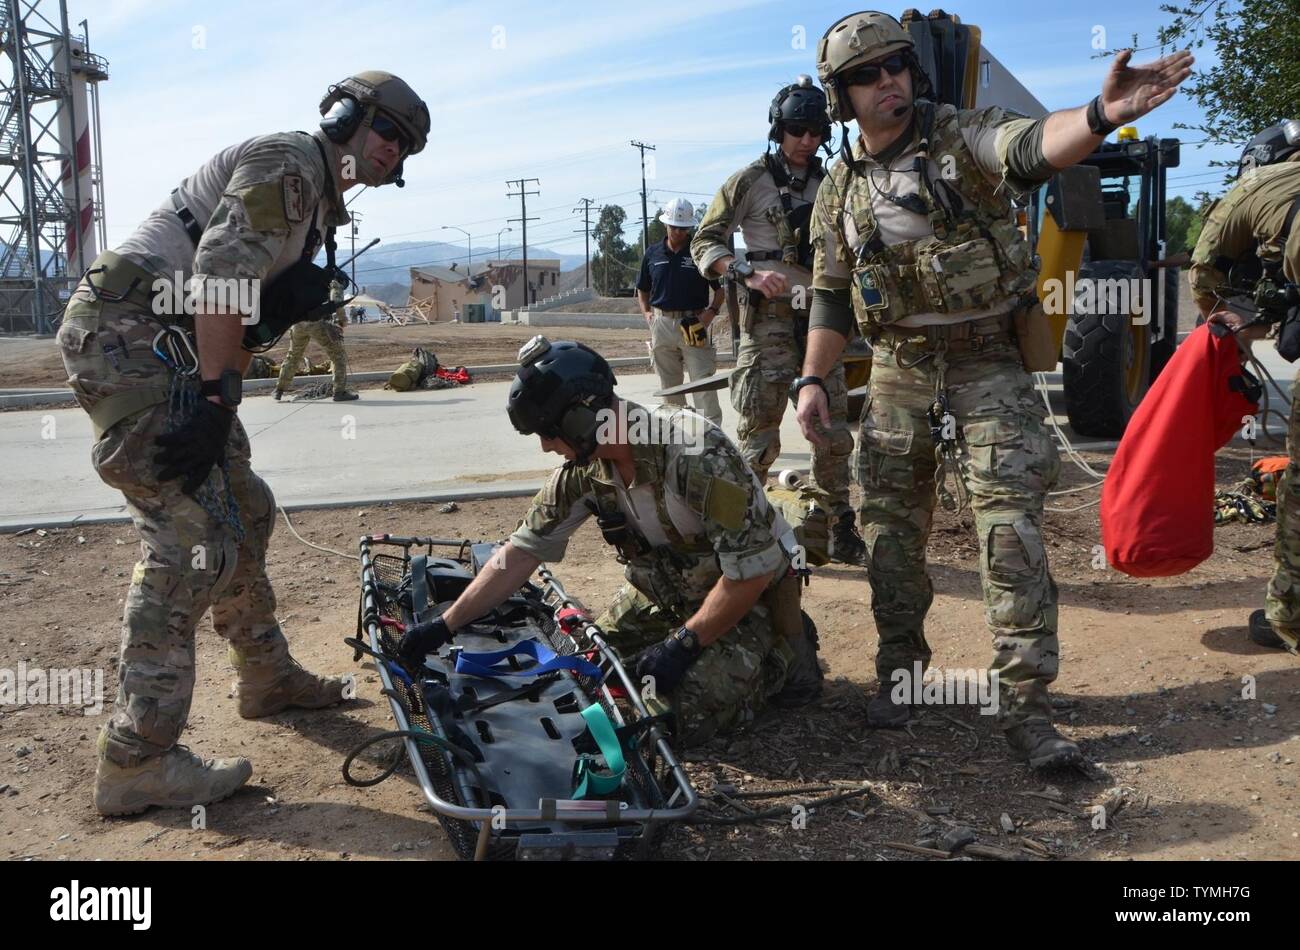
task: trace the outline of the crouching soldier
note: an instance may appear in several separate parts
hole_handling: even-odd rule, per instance
[[[489,612],[517,591],[542,562],[560,561],[576,529],[592,515],[626,567],[627,583],[597,622],[640,683],[652,676],[655,694],[668,702],[676,716],[678,742],[690,747],[750,721],[769,703],[784,708],[803,705],[820,695],[822,675],[817,662],[815,629],[805,630],[797,605],[799,579],[790,571],[794,537],[738,451],[716,425],[675,405],[649,409],[614,397],[615,376],[602,356],[581,344],[536,337],[520,351],[520,368],[509,395],[509,417],[520,434],[537,434],[544,450],[565,456],[566,463],[554,472],[503,549],[442,616],[409,629],[400,644],[403,660],[416,667],[428,652],[450,641],[457,629]]]

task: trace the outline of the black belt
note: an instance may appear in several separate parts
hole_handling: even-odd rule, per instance
[[[921,327],[884,326],[879,333],[891,342],[897,344],[933,345],[941,341],[945,342],[950,348],[979,350],[988,345],[1011,341],[1014,321],[1010,313],[953,324],[932,325]]]
[[[175,208],[175,212],[185,228],[186,232],[197,247],[202,238],[203,230],[190,210],[183,204],[177,187],[171,193],[172,200]]]
[[[784,252],[775,250],[770,251],[746,252],[746,257],[748,262],[761,261],[779,261],[784,259]]]

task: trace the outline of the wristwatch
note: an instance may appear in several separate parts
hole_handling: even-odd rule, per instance
[[[233,409],[239,406],[242,400],[242,393],[243,379],[241,374],[234,370],[224,370],[219,379],[213,380],[202,380],[199,393],[204,397],[216,396],[220,398],[222,404],[228,408]]]
[[[822,378],[815,376],[802,376],[793,380],[789,387],[788,394],[792,404],[797,406],[799,393],[802,388],[809,385],[815,385],[822,389],[829,401],[829,394]]]
[[[726,274],[729,279],[742,283],[755,273],[755,269],[752,264],[737,259],[733,259],[726,268]]]
[[[685,626],[681,626],[672,636],[686,651],[689,655],[694,656],[698,655],[702,648],[697,634]]]
[[[1092,100],[1087,109],[1087,119],[1090,130],[1094,135],[1107,136],[1120,126],[1110,123],[1105,115],[1100,95]]]

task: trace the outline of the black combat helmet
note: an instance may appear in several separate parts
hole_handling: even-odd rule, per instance
[[[508,413],[512,424],[521,434],[563,439],[578,455],[578,462],[585,464],[595,451],[600,410],[613,406],[616,379],[607,361],[591,348],[573,341],[550,341],[540,335],[530,340],[519,352],[520,368],[509,392]]]
[[[769,108],[768,118],[771,125],[768,137],[779,145],[788,125],[800,126],[821,131],[823,143],[830,140],[830,121],[827,109],[827,97],[808,75],[800,75],[796,82],[781,89],[774,98]]]
[[[1251,168],[1266,166],[1287,160],[1300,150],[1300,120],[1288,119],[1271,126],[1258,134],[1248,143],[1239,161],[1238,176]]]

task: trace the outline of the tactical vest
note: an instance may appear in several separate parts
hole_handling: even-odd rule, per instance
[[[851,294],[860,331],[869,339],[882,327],[916,314],[985,310],[1010,300],[1027,300],[1037,282],[1032,251],[1015,224],[1011,199],[981,171],[961,132],[957,109],[920,100],[916,104],[921,138],[912,170],[919,173],[918,193],[934,234],[892,246],[884,245],[871,204],[873,185],[858,161],[842,160],[834,165],[824,186],[825,225],[837,229],[840,261],[852,268]],[[844,218],[851,215],[861,245],[854,248],[847,239]],[[949,176],[938,175],[932,157],[942,155]]]
[[[737,204],[743,201],[754,181],[764,174],[771,175],[781,202],[781,207],[774,206],[758,210],[776,231],[779,249],[750,251],[745,254],[750,263],[778,260],[787,265],[812,270],[812,251],[810,239],[810,222],[813,206],[811,199],[803,208],[796,209],[790,189],[791,179],[779,160],[768,152],[749,166],[740,182],[735,199]],[[803,194],[807,195],[810,189],[815,193],[826,174],[818,157],[814,156],[810,161]]]

